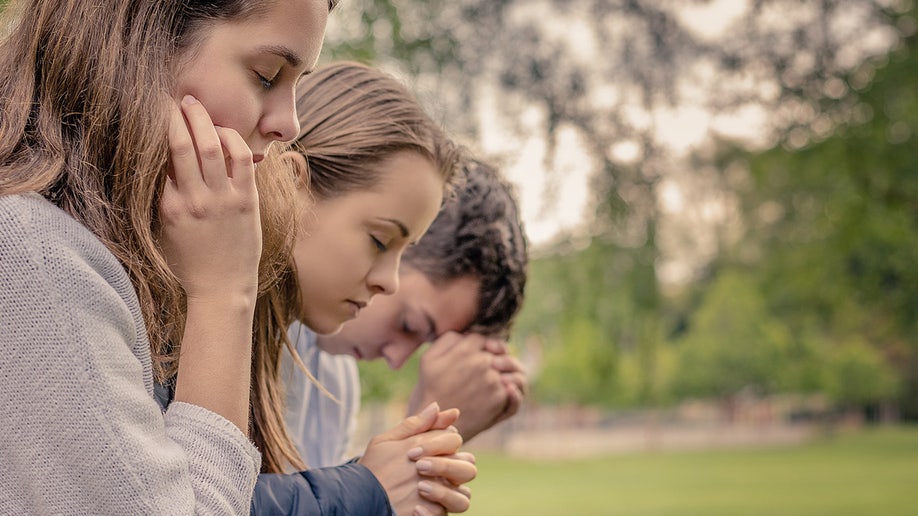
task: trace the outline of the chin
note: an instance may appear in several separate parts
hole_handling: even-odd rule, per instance
[[[319,324],[314,327],[310,326],[311,329],[317,334],[325,336],[329,336],[334,335],[340,332],[343,326],[343,322],[329,322],[325,324]]]
[[[326,313],[325,317],[320,313],[311,313],[307,312],[301,312],[299,318],[301,322],[316,334],[326,336],[335,334],[339,332],[346,321]]]

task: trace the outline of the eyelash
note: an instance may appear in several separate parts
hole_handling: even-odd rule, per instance
[[[384,252],[388,250],[387,246],[374,236],[370,235],[370,237],[374,245],[379,251]]]
[[[255,74],[264,89],[267,90],[271,88],[274,84],[274,78],[270,79],[266,78],[261,74],[255,71]]]

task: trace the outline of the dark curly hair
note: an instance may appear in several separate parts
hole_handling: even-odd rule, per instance
[[[407,248],[403,257],[403,264],[424,273],[434,284],[441,284],[466,276],[473,276],[480,281],[477,315],[469,330],[485,334],[507,337],[514,318],[522,305],[527,274],[527,243],[520,218],[514,190],[500,175],[496,169],[480,161],[470,159],[464,163],[454,191],[426,233],[417,245]]]

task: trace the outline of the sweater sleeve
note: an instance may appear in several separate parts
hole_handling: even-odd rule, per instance
[[[263,474],[259,476],[252,502],[251,514],[259,516],[334,515],[390,516],[394,514],[385,491],[374,475],[365,466],[355,463],[349,463],[338,466],[312,469],[303,472],[290,474]]]
[[[149,347],[139,306],[129,278],[112,254],[82,226],[38,196],[0,196],[0,357],[0,405],[4,409],[0,445],[0,514],[52,513],[87,514],[243,514],[249,506],[261,458],[243,433],[222,417],[200,407],[178,403],[163,415],[152,395],[152,372]]]

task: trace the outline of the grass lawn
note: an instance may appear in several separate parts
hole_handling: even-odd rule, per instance
[[[792,447],[683,452],[642,453],[574,461],[531,461],[477,453],[479,476],[470,485],[473,491],[472,507],[466,514],[473,516],[592,515],[807,515],[918,515],[918,427],[873,429],[817,440]]]

